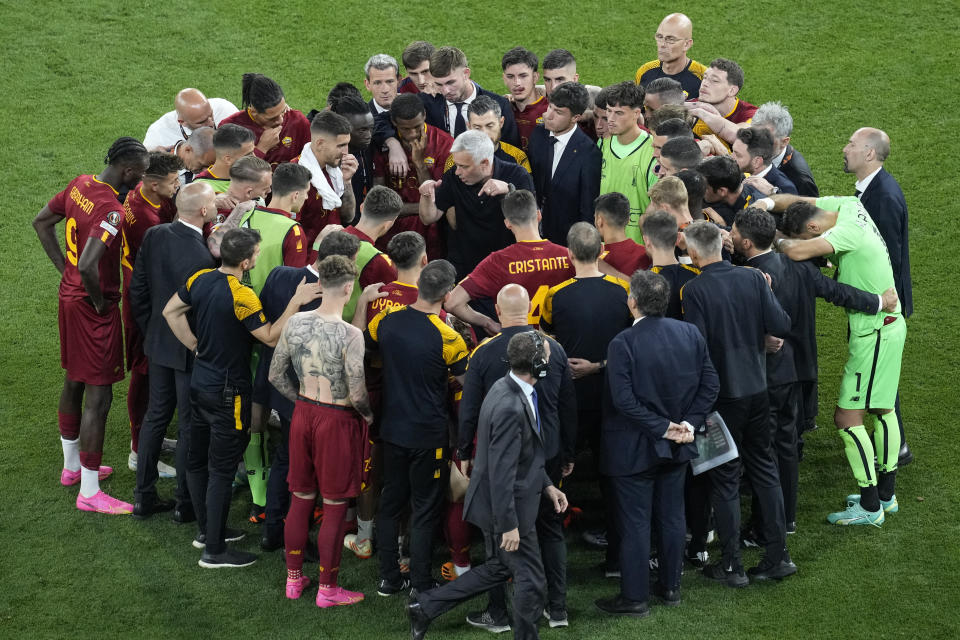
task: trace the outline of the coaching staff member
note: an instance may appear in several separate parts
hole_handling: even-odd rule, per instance
[[[732,587],[745,587],[749,582],[743,570],[739,545],[741,464],[745,470],[760,505],[761,537],[765,551],[763,560],[749,572],[756,579],[780,579],[797,572],[786,551],[784,507],[769,425],[769,401],[767,393],[765,341],[767,335],[782,336],[790,332],[791,319],[778,302],[760,270],[730,265],[721,259],[721,235],[718,227],[708,222],[695,222],[685,229],[688,253],[702,274],[685,285],[681,291],[684,319],[698,327],[705,338],[720,381],[720,390],[715,408],[724,419],[738,447],[739,458],[710,470],[711,495],[722,552],[722,562],[704,567],[704,575],[710,579],[725,582]]]
[[[320,296],[319,285],[302,283],[279,321],[272,323],[267,321],[260,302],[253,290],[239,282],[245,273],[255,266],[259,252],[260,234],[254,229],[237,228],[225,232],[220,248],[222,265],[219,269],[198,271],[172,296],[163,313],[174,335],[190,350],[197,354],[192,373],[190,395],[193,409],[187,467],[187,479],[199,526],[195,547],[204,549],[198,565],[208,568],[249,566],[257,559],[253,554],[228,549],[225,542],[241,538],[243,533],[226,530],[232,482],[238,464],[249,441],[252,384],[250,372],[250,360],[254,339],[275,347],[285,323],[301,306]],[[196,332],[192,331],[186,315],[192,310]]]
[[[617,335],[609,344],[602,443],[601,472],[611,478],[620,539],[621,592],[617,596],[595,602],[603,612],[640,617],[648,615],[651,520],[658,524],[659,579],[652,589],[668,605],[680,604],[679,590],[686,529],[684,513],[684,484],[689,460],[698,456],[693,440],[693,426],[703,424],[717,397],[720,383],[703,338],[693,325],[664,317],[670,298],[670,287],[665,277],[650,271],[637,271],[631,278],[628,306],[634,318],[633,326]]]
[[[144,352],[149,360],[150,374],[149,402],[141,430],[133,517],[142,519],[174,507],[170,501],[158,499],[156,490],[157,466],[163,438],[176,409],[178,416],[178,432],[176,458],[178,469],[174,520],[180,523],[193,521],[195,517],[186,482],[187,457],[190,429],[190,376],[195,354],[178,341],[161,313],[171,297],[189,276],[200,270],[215,268],[215,262],[204,241],[202,231],[204,224],[214,221],[217,215],[214,190],[209,184],[196,183],[185,186],[177,196],[177,221],[148,229],[134,266],[130,287],[130,299],[135,319],[144,337]]]
[[[399,570],[398,521],[409,503],[412,509],[410,532],[410,570],[413,587],[426,590],[434,585],[430,570],[433,535],[442,510],[447,481],[446,477],[449,443],[447,398],[449,373],[462,385],[468,353],[463,337],[437,317],[456,282],[454,266],[444,260],[437,260],[424,267],[418,280],[418,299],[412,305],[389,307],[373,318],[367,329],[368,347],[379,350],[383,364],[383,389],[381,436],[383,443],[383,486],[377,520],[380,572],[379,595],[390,596],[405,589]]]
[[[535,524],[542,494],[546,492],[558,514],[567,508],[566,496],[553,486],[544,470],[544,443],[535,385],[547,372],[550,348],[540,333],[525,331],[512,336],[506,353],[511,370],[489,390],[481,408],[475,464],[465,501],[464,518],[482,528],[488,561],[444,586],[421,593],[411,592],[409,609],[412,639],[424,638],[431,620],[459,604],[512,578],[514,585],[514,638],[538,638],[536,623],[544,611],[545,579]]]

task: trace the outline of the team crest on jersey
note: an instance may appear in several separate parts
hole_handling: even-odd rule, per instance
[[[542,125],[544,121],[542,116],[536,119],[536,124],[538,125]]]
[[[111,211],[107,216],[107,222],[111,225],[115,227],[119,227],[122,217],[120,211]]]
[[[221,223],[222,225],[225,220],[225,216],[222,214],[218,214],[216,217],[215,224],[220,225]]]
[[[284,136],[286,137],[282,138],[281,143],[284,147],[285,146],[289,147],[293,139],[289,136]]]
[[[433,166],[436,163],[435,158],[431,157],[428,156],[423,159],[424,164],[429,167]]]

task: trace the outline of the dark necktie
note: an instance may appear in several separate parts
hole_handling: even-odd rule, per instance
[[[859,198],[862,194],[862,191],[858,189],[856,190],[855,191],[855,196]]]
[[[548,138],[549,143],[546,166],[548,171],[544,172],[543,184],[541,186],[541,192],[545,195],[549,192],[553,175],[553,169],[555,146],[558,140],[556,137],[551,135]]]
[[[462,133],[466,131],[466,123],[463,114],[463,108],[466,103],[464,102],[456,102],[454,105],[456,109],[456,115],[454,123],[454,137],[458,136]]]
[[[539,435],[541,432],[541,425],[539,412],[538,397],[536,390],[534,389],[531,394],[534,410],[536,421],[536,430]]]

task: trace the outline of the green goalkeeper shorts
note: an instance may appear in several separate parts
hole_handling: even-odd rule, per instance
[[[899,315],[891,315],[884,326],[866,335],[851,335],[848,346],[848,359],[844,368],[837,405],[843,409],[893,409],[898,389],[906,331],[906,321]]]

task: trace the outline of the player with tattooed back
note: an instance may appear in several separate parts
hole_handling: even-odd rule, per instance
[[[268,379],[284,396],[296,403],[290,428],[288,484],[293,494],[284,530],[287,568],[286,594],[289,599],[298,599],[310,580],[302,575],[303,555],[317,493],[323,498],[324,516],[317,538],[319,572],[318,607],[355,604],[365,596],[339,587],[337,577],[341,557],[347,500],[360,495],[368,441],[368,426],[373,419],[364,378],[363,360],[365,349],[363,335],[359,329],[342,320],[343,307],[351,296],[357,271],[352,260],[335,255],[322,259],[317,269],[323,296],[319,309],[294,315],[286,327],[275,350]],[[288,372],[291,367],[298,382],[296,386]]]

